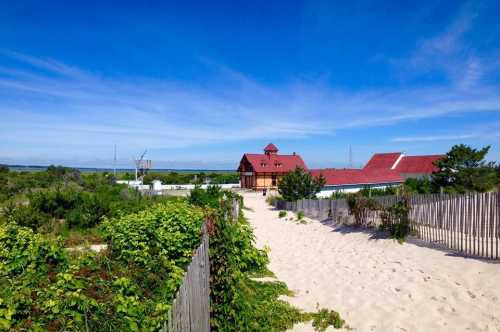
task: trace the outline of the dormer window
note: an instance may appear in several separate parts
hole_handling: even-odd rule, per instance
[[[266,163],[261,163],[261,167],[265,167],[266,165]]]

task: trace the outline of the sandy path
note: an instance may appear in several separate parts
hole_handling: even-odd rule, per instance
[[[258,247],[270,247],[270,269],[295,292],[296,296],[289,299],[291,304],[308,311],[314,311],[317,305],[337,310],[354,331],[500,331],[500,264],[452,256],[443,251],[410,244],[400,245],[391,239],[373,239],[372,234],[344,229],[334,229],[317,221],[308,220],[308,224],[300,224],[278,218],[278,213],[266,204],[262,196],[254,193],[245,193],[245,205],[254,211],[244,211],[254,228]],[[313,331],[310,324],[295,326],[294,331]],[[288,218],[293,217],[292,213],[288,212]]]

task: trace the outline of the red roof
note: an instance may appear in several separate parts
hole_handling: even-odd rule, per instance
[[[307,168],[304,162],[300,156],[296,154],[292,155],[264,154],[244,154],[244,155],[240,163],[240,168],[245,159],[250,163],[252,167],[254,172],[263,173],[284,173],[289,172],[294,170],[298,167],[305,169]]]
[[[278,152],[278,148],[272,143],[269,143],[264,149],[265,152]]]
[[[434,165],[434,162],[444,157],[443,155],[427,155],[423,156],[404,156],[394,169],[400,173],[423,173],[430,174],[434,172],[439,170],[437,166]]]
[[[395,153],[377,153],[372,156],[372,157],[365,166],[364,168],[365,170],[370,169],[391,169],[398,159],[402,154],[403,153],[397,152]]]
[[[309,171],[313,177],[318,177],[320,174],[324,176],[326,180],[326,185],[353,185],[399,183],[405,182],[404,181],[399,172],[388,169],[376,169],[372,170],[360,169],[317,169]]]

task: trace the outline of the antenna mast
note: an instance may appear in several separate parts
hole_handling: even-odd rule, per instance
[[[138,181],[140,177],[141,181],[142,181],[143,175],[147,173],[147,172],[151,167],[151,160],[144,160],[144,156],[145,156],[147,151],[146,149],[138,159],[134,159],[135,166],[135,180]]]
[[[352,150],[352,148],[350,144],[349,147],[349,168],[352,168],[353,166]]]

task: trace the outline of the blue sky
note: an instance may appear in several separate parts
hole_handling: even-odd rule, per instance
[[[117,143],[119,166],[131,166],[131,158],[146,149],[155,167],[194,168],[235,168],[243,152],[258,152],[269,142],[274,142],[283,153],[299,152],[310,167],[347,167],[349,146],[352,146],[354,165],[359,167],[375,152],[404,151],[410,154],[445,153],[453,144],[464,143],[477,147],[491,145],[490,160],[500,159],[500,7],[497,1],[420,1],[412,3],[371,1],[349,2],[319,1],[251,1],[113,2],[1,1],[0,9],[0,163],[61,164],[76,166],[111,166],[113,157],[113,145]]]

